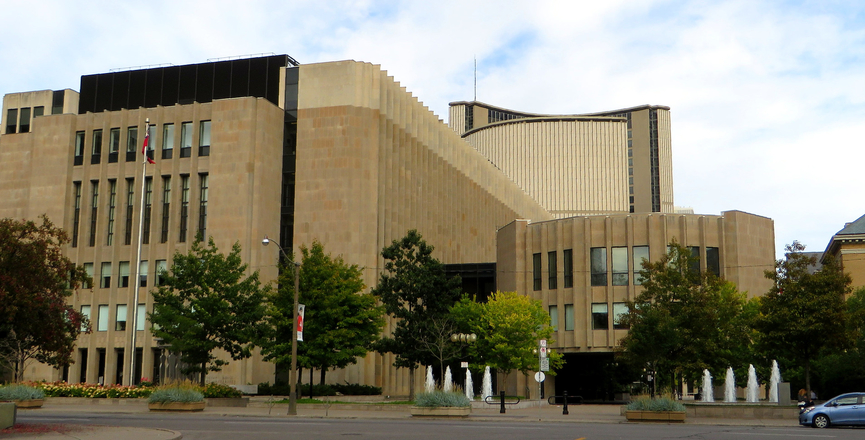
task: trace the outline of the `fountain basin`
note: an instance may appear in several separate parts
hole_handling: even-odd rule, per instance
[[[798,407],[792,403],[789,405],[780,405],[774,402],[756,403],[684,403],[688,417],[713,418],[765,419],[797,419],[799,411]]]

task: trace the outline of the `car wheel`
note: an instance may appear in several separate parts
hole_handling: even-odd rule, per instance
[[[813,418],[812,427],[819,428],[826,428],[830,425],[830,421],[828,417],[822,414],[818,414],[820,415],[817,415]]]

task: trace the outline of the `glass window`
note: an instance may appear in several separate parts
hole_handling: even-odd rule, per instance
[[[98,312],[97,331],[108,331],[108,326],[109,320],[108,305],[98,305]]]
[[[85,131],[76,132],[75,140],[74,161],[74,165],[83,165],[84,148],[85,136]]]
[[[721,276],[720,267],[719,247],[706,247],[706,262],[707,270],[717,276]]]
[[[189,205],[189,200],[190,180],[188,175],[181,175],[181,201],[180,220],[179,235],[178,242],[186,242],[188,225]]]
[[[101,277],[100,288],[110,288],[111,280],[111,262],[103,262],[101,265]]]
[[[203,241],[207,240],[206,230],[207,220],[208,189],[208,174],[200,174],[200,199],[199,214],[198,233],[201,237]]]
[[[607,252],[606,248],[590,248],[591,272],[591,286],[607,286]]]
[[[152,207],[152,202],[153,182],[152,177],[146,177],[145,180],[144,207],[144,212],[142,228],[142,234],[141,239],[143,244],[149,244]]]
[[[573,287],[573,266],[572,249],[564,249],[563,254],[564,288],[569,288]]]
[[[163,176],[162,212],[162,222],[160,242],[162,243],[166,243],[168,239],[168,235],[170,215],[171,185],[171,176]]]
[[[7,109],[6,130],[6,134],[13,134],[17,132],[18,109]]]
[[[134,194],[134,178],[127,178],[126,181],[127,188],[126,201],[126,215],[125,219],[124,242],[125,245],[131,245],[133,218]]]
[[[548,253],[548,279],[549,289],[557,289],[557,252],[553,251]]]
[[[135,316],[136,328],[137,331],[141,331],[145,330],[146,312],[146,308],[145,304],[138,304],[137,309],[137,315]]]
[[[93,130],[92,135],[92,153],[91,164],[99,164],[101,160],[102,134],[102,130]]]
[[[119,151],[120,141],[120,128],[111,128],[109,136],[109,153],[116,153]]]
[[[614,329],[627,329],[628,327],[622,323],[622,318],[628,314],[628,308],[626,303],[613,303]]]
[[[199,156],[209,156],[210,147],[211,141],[211,121],[200,121],[199,142]]]
[[[192,138],[192,122],[185,122],[181,124],[181,145],[180,157],[182,158],[191,156]]]
[[[636,285],[640,285],[642,282],[642,277],[640,276],[640,272],[642,269],[642,263],[644,260],[648,262],[649,260],[649,246],[633,246],[633,261],[634,283]]]
[[[537,291],[542,289],[541,262],[541,254],[536,252],[533,256],[533,290]]]
[[[137,145],[138,127],[127,127],[127,138],[126,157],[126,161],[128,162],[136,160]]]
[[[628,251],[627,247],[614,247],[611,249],[612,263],[612,285],[617,286],[627,286],[629,283],[629,278],[630,268],[628,262]]]
[[[98,211],[98,194],[99,181],[91,181],[92,196],[91,203],[91,218],[90,231],[89,246],[94,248],[96,241],[96,231]]]
[[[44,106],[35,106],[33,109],[33,115],[34,119],[37,117],[43,116],[44,114]]]
[[[608,329],[608,305],[605,303],[592,303],[592,328],[595,330],[604,330]]]
[[[19,130],[20,133],[26,133],[30,132],[30,114],[31,110],[28,106],[20,109]]]
[[[94,276],[94,264],[92,263],[85,263],[84,262],[83,267],[86,273],[91,280],[93,280]],[[92,288],[92,284],[86,283],[85,282],[83,287],[88,289]]]
[[[565,330],[570,331],[574,330],[574,308],[573,304],[565,304]]]
[[[115,323],[116,321],[115,330],[118,331],[126,331],[127,311],[127,306],[124,304],[118,304],[116,307],[116,312]]]
[[[164,124],[163,128],[162,145],[162,159],[171,159],[173,150],[174,140],[174,124]]]
[[[166,273],[168,269],[167,264],[167,260],[156,260],[156,277],[157,286],[163,285],[163,274]]]
[[[555,331],[559,330],[558,329],[558,310],[557,305],[550,305],[549,307],[550,321],[550,325],[553,329]]]
[[[119,276],[120,278],[119,283],[119,287],[123,288],[129,286],[129,281],[130,263],[127,261],[121,261],[119,264]]]
[[[691,270],[696,273],[700,273],[700,248],[696,246],[690,246],[688,248],[693,259],[691,263]]]
[[[71,241],[71,247],[76,248],[78,245],[78,239],[80,220],[81,194],[82,189],[81,182],[74,182],[74,202],[73,225]]]
[[[91,305],[82,305],[80,311],[83,319],[81,324],[80,331],[87,331],[88,324],[91,318]]]
[[[149,266],[147,260],[145,260],[140,262],[139,270],[138,274],[139,278],[139,287],[147,287],[147,282]]]
[[[115,220],[116,204],[116,180],[109,180],[109,186],[110,192],[109,196],[108,217],[108,226],[106,238],[106,245],[110,246],[113,245],[113,240]]]

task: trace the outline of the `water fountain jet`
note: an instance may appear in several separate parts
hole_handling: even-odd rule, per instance
[[[714,392],[712,384],[712,378],[711,374],[708,369],[704,369],[703,381],[702,388],[702,402],[714,402]]]
[[[778,386],[781,381],[781,377],[780,372],[777,361],[773,359],[770,379],[769,402],[779,402],[779,393]]]
[[[432,366],[427,367],[425,387],[425,392],[430,393],[434,391],[435,387],[435,383],[433,375]]]
[[[481,398],[484,400],[489,396],[493,396],[490,367],[486,365],[485,369],[482,384]]]
[[[466,369],[465,388],[465,395],[470,401],[474,401],[473,383],[470,369]]]
[[[446,371],[444,379],[443,389],[445,392],[449,392],[453,391],[453,387],[452,374],[449,365],[446,369]]]
[[[735,376],[732,367],[728,367],[725,378],[725,402],[730,403],[736,403]]]
[[[751,403],[755,403],[759,401],[758,394],[758,390],[759,384],[757,378],[755,369],[752,364],[749,364],[748,380],[746,392],[746,401]]]

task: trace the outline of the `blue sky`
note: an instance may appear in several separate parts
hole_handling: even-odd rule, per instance
[[[675,205],[693,207],[697,213],[710,214],[736,209],[774,218],[777,250],[797,239],[814,251],[822,251],[834,233],[865,213],[862,178],[865,159],[862,137],[865,103],[865,3],[854,1],[532,1],[241,1],[20,1],[0,0],[0,61],[0,94],[41,89],[79,88],[80,76],[131,66],[198,63],[208,59],[262,53],[288,53],[302,63],[351,59],[379,64],[444,120],[449,102],[473,99],[473,59],[478,65],[478,100],[498,106],[537,113],[566,114],[594,112],[646,104],[671,106]]]

